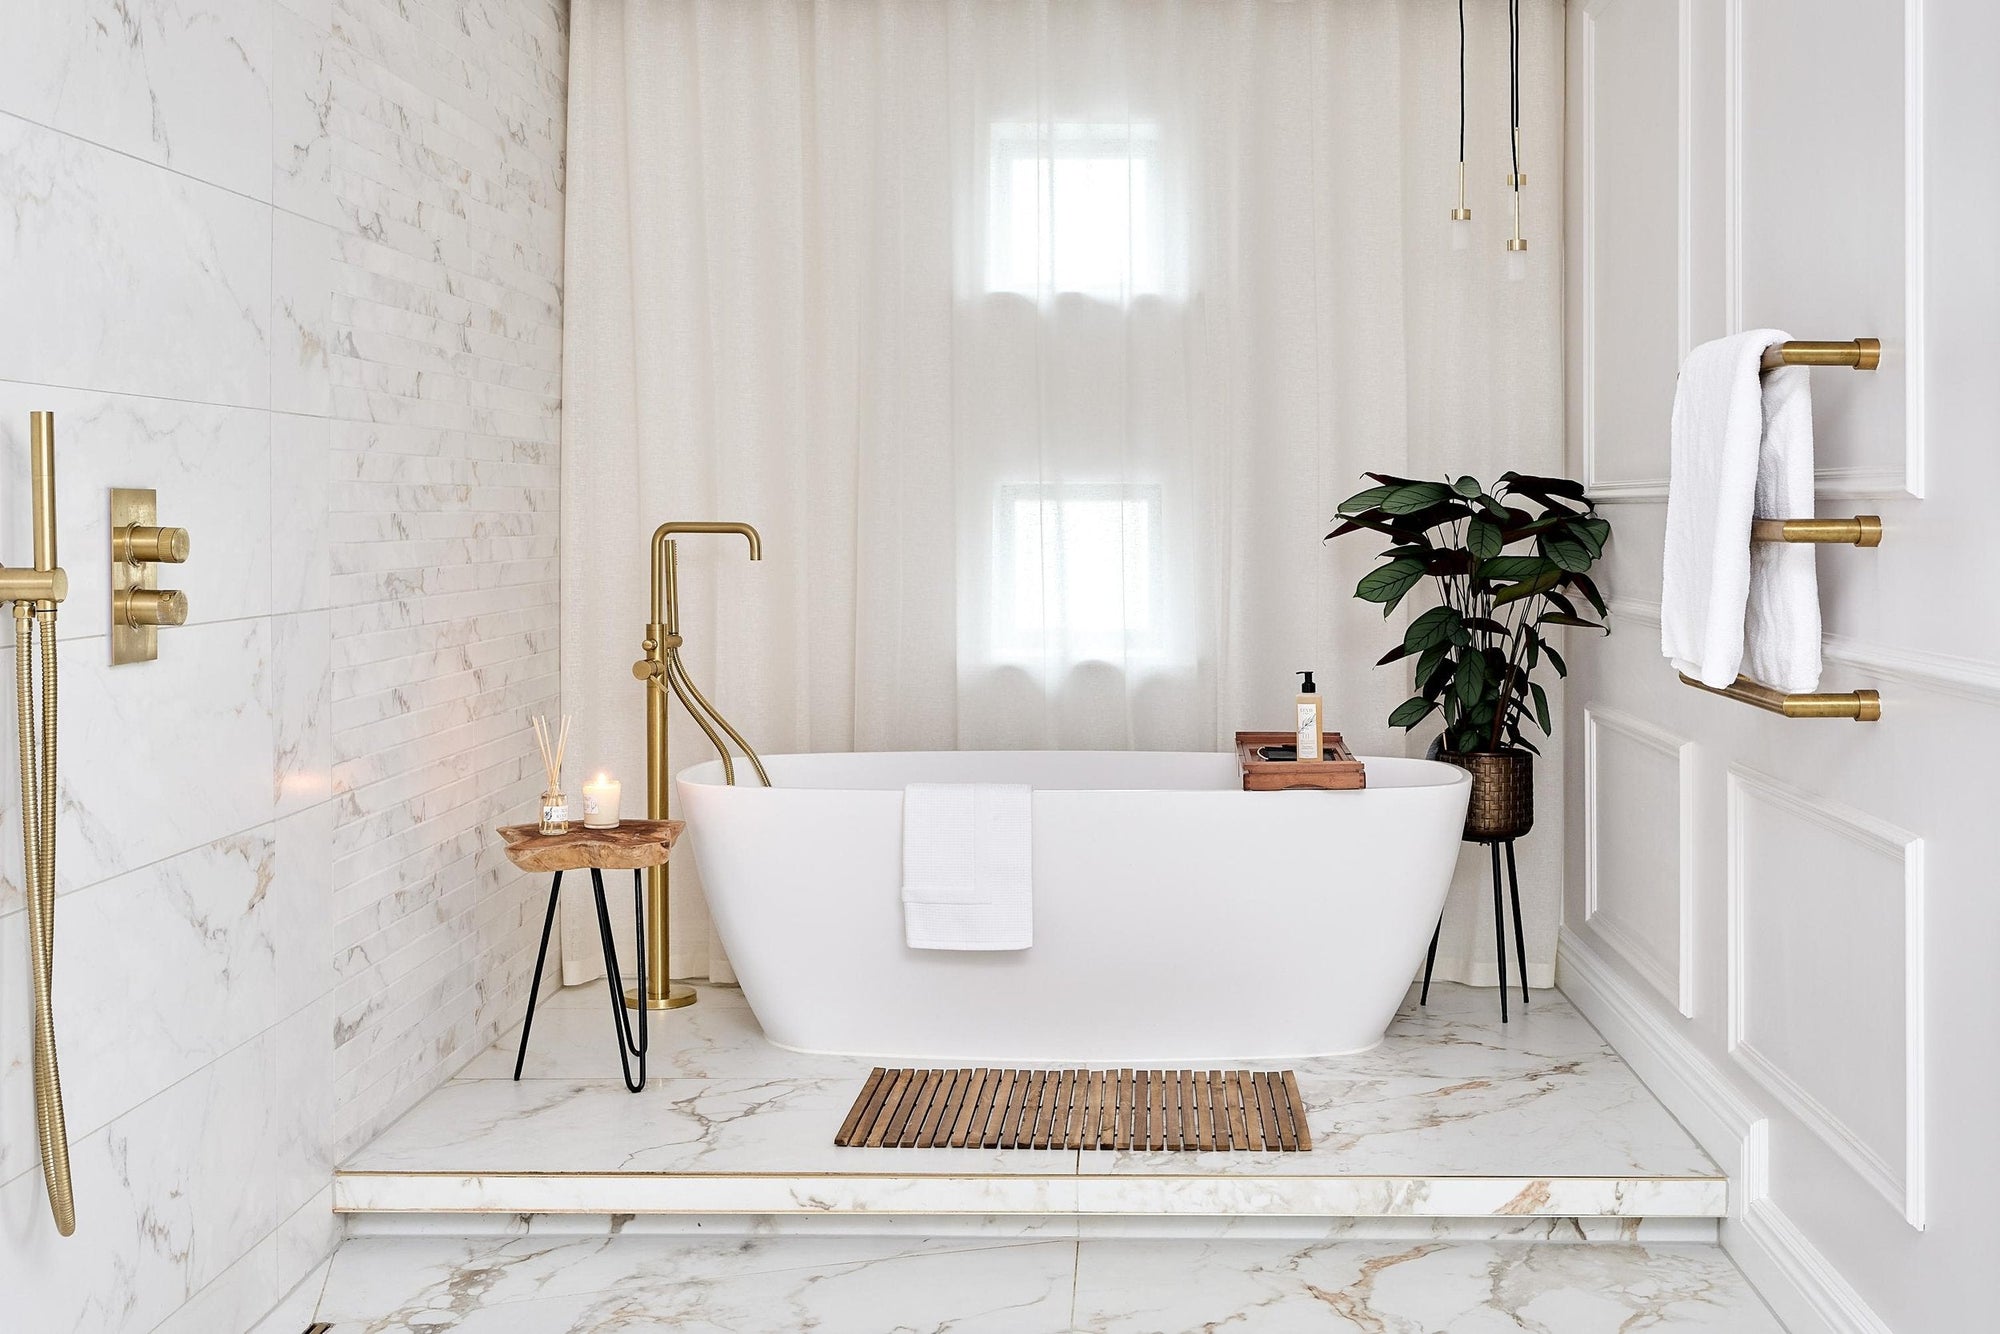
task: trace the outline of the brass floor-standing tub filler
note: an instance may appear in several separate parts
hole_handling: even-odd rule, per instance
[[[693,682],[681,658],[676,537],[682,535],[740,535],[747,540],[751,561],[761,560],[761,539],[755,528],[742,522],[670,522],[658,526],[651,540],[651,601],[641,659],[633,664],[633,675],[646,685],[647,818],[667,820],[670,783],[668,726],[670,697],[678,698],[720,754],[727,783],[735,783],[735,767],[726,737],[751,764],[763,786],[771,786],[762,761],[746,740],[712,705]],[[694,1004],[698,996],[690,986],[673,986],[668,977],[670,867],[664,863],[650,869],[646,895],[645,949],[648,955],[643,996],[634,988],[625,992],[627,1006],[663,1010]]]
[[[39,1148],[50,1207],[59,1233],[69,1237],[75,1230],[74,1199],[52,1007],[58,711],[56,614],[67,593],[67,577],[57,563],[54,480],[54,414],[34,411],[30,418],[33,567],[0,569],[0,600],[12,601],[15,631],[15,658],[24,871],[23,886],[27,904],[33,997],[33,1090]],[[40,638],[40,707],[36,707],[34,638]]]

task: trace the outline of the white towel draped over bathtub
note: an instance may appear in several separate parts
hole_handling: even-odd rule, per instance
[[[904,789],[902,893],[907,944],[912,948],[959,950],[1022,950],[1032,946],[1032,787],[1012,784],[911,784]]]

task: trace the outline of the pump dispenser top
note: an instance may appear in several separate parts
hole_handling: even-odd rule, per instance
[[[1317,693],[1312,671],[1308,670],[1294,673],[1303,678],[1302,685],[1300,693],[1309,695]]]

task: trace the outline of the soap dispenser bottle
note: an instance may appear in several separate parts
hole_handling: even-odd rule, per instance
[[[1317,694],[1312,671],[1295,673],[1303,678],[1301,690],[1296,699],[1296,758],[1300,761],[1320,761],[1324,755],[1324,720],[1321,697]]]

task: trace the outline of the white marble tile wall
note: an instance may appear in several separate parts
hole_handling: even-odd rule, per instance
[[[0,53],[0,562],[27,556],[26,414],[58,413],[61,556],[74,590],[63,609],[57,1002],[79,1202],[76,1237],[54,1235],[34,1151],[17,801],[0,797],[0,1280],[10,1326],[55,1331],[242,1331],[323,1262],[339,1235],[329,1192],[337,1137],[361,1138],[483,1046],[519,999],[531,936],[520,886],[478,836],[537,792],[521,718],[555,703],[556,434],[564,17],[560,4],[430,0],[24,0]],[[190,625],[165,633],[158,663],[113,668],[108,664],[105,490],[117,484],[157,487],[164,521],[192,529],[194,558],[168,582],[189,592]],[[0,730],[5,773],[16,758],[11,725]],[[13,689],[11,653],[0,654],[0,691]]]

